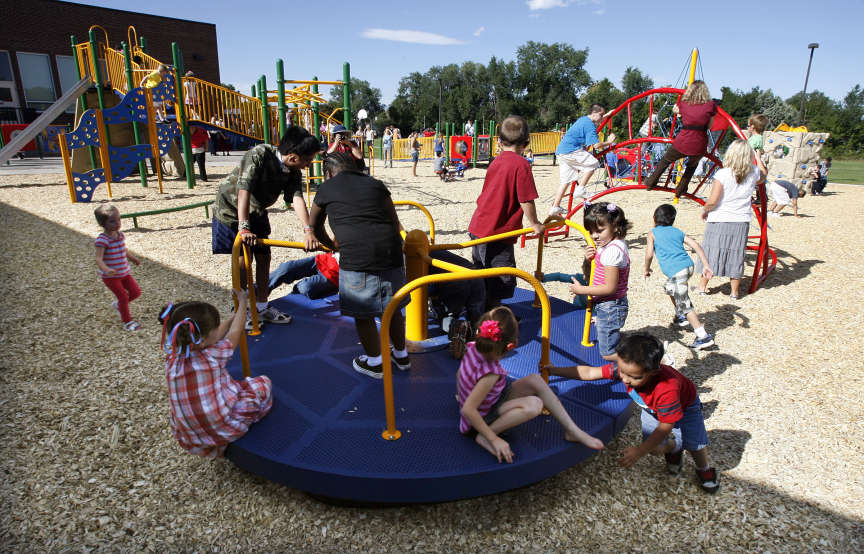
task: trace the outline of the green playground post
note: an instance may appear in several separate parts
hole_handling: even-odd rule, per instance
[[[97,91],[98,102],[100,110],[105,109],[102,86],[101,71],[99,64],[98,56],[96,50],[97,45],[95,37],[95,32],[92,28],[89,32],[89,39],[91,58],[93,64],[94,72],[93,79],[94,79]],[[107,147],[111,145],[109,125],[105,125]]]
[[[142,52],[147,53],[148,48],[147,47],[146,37],[142,36],[139,41]]]
[[[250,96],[255,97],[253,98],[258,98],[258,96],[256,92],[256,87],[253,83],[253,85],[251,85],[251,92]],[[259,78],[259,82],[260,84],[260,80]]]
[[[350,73],[350,65],[347,61],[343,63],[343,124],[350,132],[353,127],[351,116],[351,96]]]
[[[284,67],[284,63],[282,59],[278,59],[277,62],[277,91],[278,95],[279,133],[280,141],[286,129],[286,119],[285,90]]]
[[[478,129],[476,120],[473,121],[474,135],[472,138],[472,167],[476,168],[477,163],[478,143],[478,138],[479,134],[476,129]]]
[[[319,143],[321,139],[320,124],[319,103],[315,100],[312,104],[313,108],[313,118],[314,134]],[[312,173],[314,176],[318,176],[322,175],[320,163],[314,164]],[[313,76],[312,92],[317,95],[319,91],[317,82],[319,77]],[[321,160],[320,154],[316,154],[315,160]]]
[[[493,148],[494,144],[493,143],[494,139],[495,121],[490,119],[489,124],[489,162],[493,161]]]
[[[78,58],[76,37],[73,34],[70,38],[73,52],[73,58],[78,74],[79,80],[86,76],[82,73]],[[95,169],[97,166],[94,146],[88,146],[88,150],[91,163],[91,169]],[[82,115],[87,110],[86,101],[86,92],[79,97],[79,101]],[[7,159],[7,165],[9,163]]]
[[[267,93],[266,76],[262,75],[259,80],[259,97],[261,101],[262,109],[262,122],[263,140],[265,144],[272,144],[269,113],[269,106],[267,98]]]
[[[126,42],[121,43],[124,57],[124,61],[127,83],[127,95],[135,86],[131,63],[130,51]],[[138,166],[141,179],[142,187],[147,187],[146,166],[143,161],[139,161]],[[134,139],[136,145],[140,144],[140,137],[138,124],[134,119],[132,123]]]
[[[175,111],[181,130],[186,172],[187,185],[191,190],[195,185],[195,179],[193,167],[190,133],[186,118],[184,98],[183,97],[184,92],[181,79],[184,72],[182,54],[176,42],[171,42],[172,52],[175,74],[175,87],[176,93]]]

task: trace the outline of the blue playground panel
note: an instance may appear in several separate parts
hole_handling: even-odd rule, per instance
[[[272,379],[274,400],[271,412],[226,451],[227,457],[239,467],[266,478],[315,495],[361,503],[429,503],[488,495],[525,486],[546,479],[584,460],[596,453],[583,445],[565,442],[563,428],[550,416],[541,416],[505,434],[516,456],[513,464],[501,464],[472,440],[458,433],[459,408],[455,398],[458,363],[445,350],[411,355],[412,368],[407,373],[394,369],[396,426],[402,433],[401,440],[385,441],[381,435],[386,426],[382,382],[354,372],[350,360],[362,352],[352,320],[339,315],[338,296],[312,301],[296,293],[273,302],[295,318],[288,326],[268,325],[260,337],[248,337],[252,375],[266,374]],[[607,443],[623,428],[631,414],[631,402],[622,384],[605,381],[582,382],[552,377],[551,383],[571,416],[582,429]],[[556,365],[602,364],[596,347],[586,348],[579,345],[585,312],[552,297],[551,362]],[[533,291],[519,289],[508,304],[520,319],[520,346],[501,362],[513,378],[536,372],[540,354],[540,310],[532,308]],[[243,376],[238,355],[228,365],[235,379]]]

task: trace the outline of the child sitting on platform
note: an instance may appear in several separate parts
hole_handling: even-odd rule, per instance
[[[556,395],[539,374],[533,374],[514,381],[508,380],[506,370],[501,366],[500,359],[509,351],[516,347],[518,339],[518,325],[513,313],[508,307],[500,306],[483,315],[479,321],[476,341],[468,343],[457,377],[457,395],[461,414],[459,429],[461,433],[474,437],[477,443],[501,461],[512,463],[514,456],[509,444],[499,436],[503,432],[537,417],[545,407],[565,429],[565,440],[580,443],[598,451],[604,447],[602,441],[583,432],[571,418]]]
[[[439,176],[442,181],[448,181],[447,160],[445,156],[444,158],[443,152],[436,151],[435,154],[434,166],[434,170],[435,174]]]
[[[713,337],[707,333],[692,305],[688,291],[688,281],[694,270],[694,264],[684,247],[686,245],[696,252],[703,265],[702,276],[709,280],[713,275],[704,252],[698,242],[687,236],[679,229],[673,226],[677,212],[673,205],[663,203],[655,211],[653,215],[655,226],[648,234],[645,261],[645,277],[651,276],[651,265],[655,252],[662,271],[668,277],[664,284],[664,291],[669,295],[675,310],[673,323],[680,327],[685,327],[689,322],[698,338],[688,347],[698,350],[710,347],[714,344]]]
[[[99,234],[95,242],[97,267],[103,282],[117,299],[112,305],[119,315],[125,330],[134,332],[140,328],[140,324],[132,318],[129,309],[130,302],[138,298],[141,293],[139,286],[130,273],[128,262],[131,261],[135,266],[140,265],[140,260],[126,250],[125,235],[120,231],[121,223],[119,210],[111,204],[100,206],[93,211],[98,224],[103,228],[103,232]]]
[[[646,333],[634,333],[622,337],[617,349],[618,363],[595,367],[581,365],[566,367],[545,366],[551,374],[587,381],[605,379],[620,380],[625,384],[628,394],[641,409],[643,443],[639,446],[627,448],[619,462],[624,467],[630,467],[646,454],[664,455],[669,473],[678,474],[682,467],[683,450],[689,450],[696,465],[696,472],[703,490],[714,494],[719,488],[719,480],[716,470],[709,465],[707,450],[709,440],[705,429],[701,403],[695,385],[686,377],[671,367],[662,363],[664,348],[660,340]]]
[[[184,449],[195,455],[214,458],[223,455],[227,445],[245,435],[250,425],[264,417],[272,406],[272,384],[267,376],[250,377],[236,382],[227,372],[226,365],[243,334],[248,301],[247,291],[234,291],[240,307],[229,320],[221,323],[218,311],[214,306],[203,302],[183,302],[166,306],[158,319],[163,325],[161,344],[166,351],[165,373],[169,389],[170,423],[173,435]]]

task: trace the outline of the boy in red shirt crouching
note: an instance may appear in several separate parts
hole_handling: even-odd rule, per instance
[[[621,381],[625,384],[628,394],[641,409],[643,444],[625,449],[620,465],[629,467],[646,454],[664,455],[667,463],[667,470],[673,474],[679,473],[682,466],[682,450],[689,450],[697,467],[696,472],[703,490],[714,494],[719,488],[719,480],[716,470],[709,466],[707,451],[708,437],[705,429],[701,403],[695,386],[689,379],[671,367],[661,363],[664,353],[664,347],[660,340],[646,333],[634,333],[622,336],[616,351],[619,359],[618,367],[611,363],[600,367],[585,366],[581,365],[566,367],[546,366],[551,374],[582,380],[612,379]]]

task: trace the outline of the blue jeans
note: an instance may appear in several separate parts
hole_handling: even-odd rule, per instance
[[[311,299],[318,299],[338,293],[338,287],[332,283],[322,274],[317,270],[316,258],[313,256],[297,260],[293,260],[280,264],[270,275],[269,287],[271,291],[282,284],[288,284],[300,280],[294,286],[292,292],[304,295]]]
[[[620,330],[626,321],[629,309],[628,301],[625,295],[623,298],[601,302],[594,306],[594,315],[596,319],[596,324],[598,348],[601,356],[608,356],[615,354],[617,346],[620,341]]]

